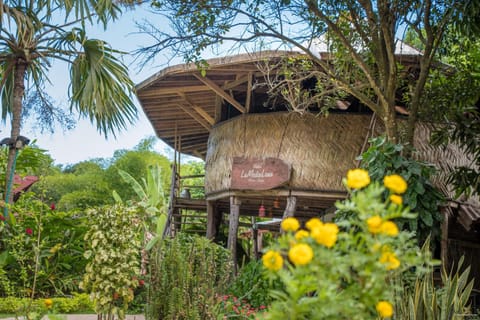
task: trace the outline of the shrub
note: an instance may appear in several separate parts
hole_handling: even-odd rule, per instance
[[[264,275],[264,269],[261,261],[253,260],[243,266],[238,275],[229,287],[227,291],[228,294],[238,298],[240,301],[244,300],[250,305],[255,308],[268,305],[271,303],[272,299],[269,294],[269,290],[280,287],[279,281],[273,282]]]
[[[165,239],[154,247],[151,253],[150,264],[150,276],[146,314],[149,319],[179,320],[214,319],[214,307],[218,293],[224,292],[229,281],[233,268],[232,261],[229,251],[214,243],[204,237],[179,233],[174,239]]]
[[[87,211],[90,221],[90,227],[85,236],[86,244],[85,256],[88,260],[85,276],[81,284],[82,289],[89,291],[95,303],[95,310],[96,314],[113,315],[123,319],[129,304],[134,299],[134,290],[139,284],[138,279],[140,272],[141,222],[135,208],[116,205],[93,209]]]
[[[5,314],[13,314],[20,315],[25,314],[25,310],[39,314],[44,314],[47,312],[47,308],[45,304],[45,299],[36,299],[32,300],[28,298],[22,298],[9,297],[5,298],[0,298],[0,313]],[[71,297],[52,298],[53,303],[52,306],[57,313],[78,313],[93,312],[93,304],[90,300],[88,294],[80,294],[76,293]],[[29,309],[30,302],[31,305]]]
[[[264,315],[265,319],[362,319],[388,318],[393,316],[395,285],[391,278],[414,269],[419,272],[431,263],[429,252],[422,254],[412,233],[398,229],[395,219],[402,218],[414,218],[409,209],[401,204],[402,196],[407,186],[405,180],[397,175],[391,175],[385,178],[385,186],[376,181],[371,184],[368,172],[362,169],[350,170],[344,183],[351,192],[351,198],[336,204],[337,208],[351,213],[346,220],[336,223],[325,223],[316,217],[305,223],[305,229],[297,230],[298,224],[293,217],[282,221],[282,228],[284,232],[262,257],[263,263],[272,278],[279,279],[285,288],[271,292],[274,300]]]
[[[86,261],[83,255],[83,238],[86,229],[83,216],[54,210],[26,193],[10,210],[9,218],[5,222],[1,222],[2,231],[0,241],[0,296],[30,297],[33,293],[36,297],[61,296],[78,291],[78,283],[83,275]]]

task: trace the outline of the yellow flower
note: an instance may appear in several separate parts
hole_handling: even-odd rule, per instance
[[[53,300],[48,298],[44,300],[44,304],[46,307],[47,308],[51,308],[53,304]]]
[[[379,301],[376,306],[376,309],[381,318],[388,318],[392,316],[393,314],[393,308],[392,304],[387,301]]]
[[[394,194],[391,194],[389,198],[391,202],[398,205],[402,205],[403,201],[402,197],[398,195]]]
[[[292,217],[288,217],[281,222],[281,228],[285,231],[293,231],[293,232],[299,229],[300,225],[298,220],[296,218]]]
[[[296,240],[300,240],[309,236],[309,232],[305,230],[300,230],[296,232],[295,237]]]
[[[382,253],[382,254],[379,261],[384,264],[386,265],[386,269],[388,270],[392,270],[396,269],[400,266],[400,262],[396,256],[395,255],[395,254],[389,251],[386,251]]]
[[[291,262],[297,266],[305,265],[307,264],[312,260],[313,256],[313,251],[311,247],[307,244],[297,244],[290,249],[288,255],[288,256]]]
[[[311,231],[312,230],[318,227],[323,225],[323,223],[320,219],[316,218],[312,218],[306,222],[306,228]]]
[[[383,234],[389,235],[390,236],[394,236],[398,235],[399,231],[397,226],[394,222],[390,221],[384,221],[380,227],[381,231],[379,231]]]
[[[393,175],[389,175],[384,177],[384,183],[385,187],[389,189],[392,192],[398,194],[402,194],[406,191],[407,187],[407,183],[406,182],[401,176],[395,174]]]
[[[370,178],[367,170],[361,169],[353,169],[348,171],[347,176],[347,186],[352,189],[359,189],[364,187],[370,184]]]
[[[373,234],[376,234],[381,232],[381,226],[383,221],[381,217],[377,215],[376,215],[367,219],[367,223],[369,232]]]
[[[268,269],[273,271],[277,271],[281,269],[283,265],[283,259],[279,252],[273,251],[274,250],[269,250],[263,255],[262,260],[264,266]]]
[[[327,247],[328,248],[330,248],[336,243],[337,237],[339,230],[337,225],[333,223],[326,223],[319,226],[318,226],[311,231],[311,235],[316,241],[318,243]]]

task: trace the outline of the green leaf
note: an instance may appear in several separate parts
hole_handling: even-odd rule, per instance
[[[157,218],[156,225],[156,231],[157,235],[163,235],[164,230],[166,225],[167,220],[167,216],[166,214],[162,214]]]

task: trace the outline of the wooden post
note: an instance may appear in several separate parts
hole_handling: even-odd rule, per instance
[[[297,198],[294,196],[289,196],[288,198],[287,196],[287,201],[285,211],[284,211],[282,219],[286,219],[288,217],[293,217],[295,213],[296,207]],[[281,228],[280,231],[281,232],[282,232]]]
[[[256,258],[254,259],[258,259],[259,254],[258,249],[258,227],[256,223],[256,218],[252,216],[251,221],[252,219],[252,234],[253,252],[253,256]]]
[[[236,250],[237,236],[239,221],[240,208],[241,202],[237,197],[231,196],[230,199],[230,210],[229,225],[229,229],[227,247],[230,251],[232,255],[234,266],[234,271],[236,275],[237,269],[237,258],[236,254],[237,254]]]
[[[449,213],[451,209],[450,207],[443,207],[442,206],[441,211],[443,214],[444,219],[443,220],[442,226],[441,243],[441,259],[442,267],[446,269],[444,270],[449,270],[448,259],[448,235]]]
[[[213,240],[217,236],[219,223],[218,218],[216,205],[216,201],[207,201],[207,232],[206,237],[209,239]]]

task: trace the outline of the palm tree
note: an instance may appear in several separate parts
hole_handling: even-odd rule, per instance
[[[114,56],[120,52],[111,48],[106,42],[96,39],[88,39],[85,28],[87,24],[101,23],[105,29],[107,22],[116,19],[121,12],[119,3],[128,3],[133,1],[97,0],[0,0],[0,95],[2,103],[2,120],[11,119],[11,132],[9,142],[9,154],[6,171],[7,189],[18,147],[22,146],[19,140],[22,118],[22,109],[30,107],[24,103],[25,94],[30,91],[37,91],[47,108],[53,109],[47,96],[42,97],[42,89],[46,82],[50,83],[48,72],[52,62],[56,60],[64,61],[68,64],[70,79],[69,91],[70,111],[75,111],[97,125],[98,131],[107,136],[125,128],[137,118],[137,111],[132,98],[134,85],[128,75],[126,66]],[[6,203],[11,203],[11,194],[10,199],[5,195]]]

